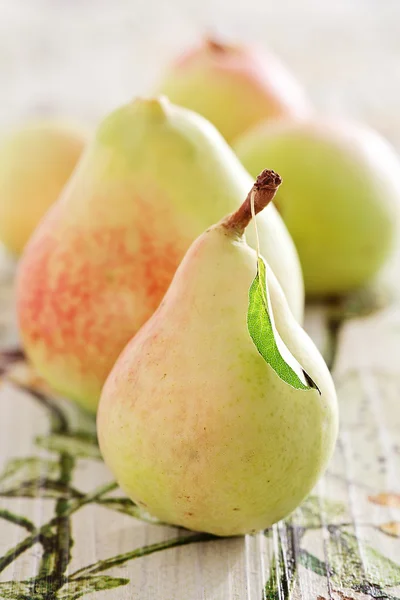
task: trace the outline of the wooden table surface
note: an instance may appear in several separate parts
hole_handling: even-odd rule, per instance
[[[318,304],[307,307],[306,327],[331,366],[338,391],[341,416],[340,434],[335,455],[324,478],[306,501],[290,518],[255,536],[223,540],[159,525],[151,520],[121,494],[98,454],[94,422],[65,400],[55,398],[29,368],[20,354],[13,310],[13,283],[15,264],[2,253],[0,269],[0,325],[2,385],[0,389],[0,598],[20,600],[124,600],[251,600],[400,598],[400,258],[396,256],[377,284],[341,302]],[[82,0],[0,0],[0,126],[4,127],[30,114],[63,112],[94,124],[100,115],[138,93],[146,93],[168,55],[206,29],[248,40],[267,43],[282,54],[303,80],[319,110],[358,117],[376,127],[400,148],[400,5],[394,0],[352,0],[329,3],[312,0],[272,3],[250,0],[244,6],[223,0],[198,2],[181,0],[174,3]]]

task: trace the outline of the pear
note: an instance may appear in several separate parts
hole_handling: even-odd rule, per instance
[[[251,178],[214,127],[198,115],[170,104],[165,99],[139,99],[115,111],[101,124],[65,190],[35,232],[20,263],[17,286],[17,304],[21,334],[27,355],[41,376],[57,391],[77,401],[87,409],[95,411],[104,381],[124,346],[156,309],[171,281],[177,267],[193,239],[225,213],[238,207]],[[302,277],[295,248],[277,212],[271,207],[259,222],[262,249],[277,273],[296,317],[301,318],[303,303]]]
[[[341,120],[322,118],[296,123],[283,122],[269,123],[257,127],[238,141],[235,147],[238,155],[247,169],[254,175],[266,164],[270,164],[280,172],[285,181],[284,190],[277,193],[276,204],[295,242],[301,260],[307,294],[312,296],[341,295],[363,286],[374,277],[390,255],[397,232],[400,195],[400,163],[395,153],[388,143],[375,132],[363,126]]]
[[[300,85],[275,55],[262,52],[252,46],[223,44],[211,39],[206,39],[203,43],[182,55],[167,69],[159,86],[159,91],[169,97],[171,101],[200,113],[214,124],[229,143],[258,123],[267,119],[286,118],[302,118],[310,113],[309,103]]]
[[[277,342],[292,359],[301,362],[301,371],[313,385],[298,387],[288,384],[272,366],[276,355],[268,349],[265,360],[250,336],[246,321],[250,287],[257,270],[257,255],[243,239],[243,231],[251,218],[251,195],[256,213],[271,199],[280,180],[274,172],[265,171],[259,178],[245,202],[237,212],[210,228],[191,245],[157,311],[125,348],[108,377],[101,396],[97,419],[99,443],[104,459],[127,495],[152,515],[164,522],[214,534],[227,536],[254,532],[269,526],[291,512],[310,491],[325,468],[333,450],[337,432],[337,404],[334,386],[325,363],[315,346],[293,317],[278,282],[269,268],[267,276],[271,317],[275,323]],[[262,323],[262,314],[256,313],[256,322]]]
[[[79,159],[88,139],[88,134],[84,127],[59,120],[42,120],[28,122],[19,128],[11,131],[0,141],[0,239],[11,253],[19,256],[32,233],[47,210],[57,199]]]

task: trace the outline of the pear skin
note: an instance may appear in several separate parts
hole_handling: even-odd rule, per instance
[[[0,239],[12,254],[20,255],[32,233],[48,209],[57,199],[79,160],[89,137],[86,129],[61,121],[33,121],[16,130],[11,132],[0,142]]]
[[[135,101],[111,114],[100,126],[62,195],[46,216],[30,241],[19,266],[17,286],[17,304],[20,328],[26,353],[41,376],[58,392],[74,399],[87,409],[95,411],[103,384],[123,347],[157,308],[184,254],[195,237],[228,211],[235,210],[240,204],[244,189],[248,190],[250,177],[214,127],[200,116],[162,100],[151,99]],[[278,214],[272,206],[258,220],[263,251],[276,270],[297,318],[301,319],[303,304],[302,277],[295,248]]]
[[[255,48],[249,46],[224,44],[207,38],[203,43],[182,55],[166,70],[158,91],[168,96],[171,101],[201,114],[213,123],[229,143],[260,122],[279,118],[298,119],[309,115],[310,107],[303,90],[294,77],[274,55],[261,52]]]
[[[375,132],[359,125],[341,120],[315,119],[296,123],[280,122],[259,126],[237,141],[235,148],[239,157],[250,172],[255,176],[266,163],[280,172],[285,182],[284,190],[277,192],[276,204],[294,240],[302,263],[306,292],[310,296],[334,296],[350,292],[366,284],[377,274],[391,253],[398,229],[400,208],[400,162],[391,146]]]
[[[311,490],[325,469],[334,447],[338,427],[336,394],[330,374],[318,350],[293,317],[273,272],[268,267],[268,287],[276,328],[285,346],[317,384],[319,389],[296,389],[281,379],[259,353],[249,334],[246,321],[250,287],[257,270],[257,255],[242,238],[244,228],[251,217],[248,198],[243,209],[209,229],[192,244],[180,266],[158,310],[126,347],[113,368],[103,389],[97,417],[99,443],[104,458],[125,493],[148,512],[164,522],[222,536],[250,533],[268,527],[293,511]]]

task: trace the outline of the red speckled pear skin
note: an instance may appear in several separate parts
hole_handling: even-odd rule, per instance
[[[137,100],[117,110],[103,121],[63,193],[44,218],[31,239],[20,262],[17,280],[17,307],[22,340],[28,357],[38,372],[56,391],[73,399],[89,410],[95,411],[103,383],[123,348],[158,307],[184,254],[195,237],[226,214],[233,211],[243,202],[253,181],[213,126],[201,117],[162,100]],[[271,210],[263,237],[272,246],[263,253],[273,261],[272,251],[278,253],[283,275],[290,274],[289,282],[295,281],[292,275],[299,265],[289,237],[276,211]]]
[[[151,203],[127,193],[126,200],[136,204],[143,218],[142,225],[132,234],[130,224],[110,227],[104,222],[94,220],[90,227],[69,224],[61,227],[63,212],[61,203],[55,206],[32,241],[19,269],[18,282],[18,310],[20,326],[28,355],[41,374],[59,391],[77,400],[89,408],[96,405],[103,381],[127,341],[152,314],[157,307],[171,280],[186,246],[183,236],[179,235],[168,210],[162,211],[165,236],[154,238],[151,233],[151,223],[162,214],[154,215],[157,202]]]

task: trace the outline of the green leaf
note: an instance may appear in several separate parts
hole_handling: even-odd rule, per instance
[[[191,535],[182,536],[140,547],[126,553],[122,554],[106,559],[97,561],[97,562],[82,568],[75,572],[72,576],[72,580],[76,580],[78,576],[81,577],[88,577],[112,568],[124,566],[129,561],[149,555],[158,552],[195,543],[213,541],[219,539],[211,534],[203,533],[199,533]]]
[[[57,477],[59,473],[59,466],[58,462],[34,457],[13,459],[8,462],[4,470],[0,475],[0,494],[4,494],[9,490],[17,488],[28,481],[38,480],[51,477]]]
[[[247,318],[248,331],[259,353],[282,380],[296,389],[306,390],[315,389],[320,393],[319,389],[315,383],[299,364],[286,347],[276,330],[272,313],[266,279],[266,266],[264,260],[259,256],[257,273],[249,291],[249,302]]]
[[[279,550],[280,556],[279,561],[273,557],[271,563],[271,569],[269,578],[265,584],[264,591],[263,600],[277,600],[283,599],[291,600],[292,595],[295,584],[295,579],[296,573],[294,572],[287,573],[282,553],[282,549],[281,545]]]
[[[301,549],[298,555],[298,561],[302,566],[320,576],[326,577],[327,573],[327,569],[325,563],[307,551],[303,549]]]
[[[297,570],[296,556],[298,553],[298,545],[301,539],[295,537],[292,526],[283,522],[273,527],[276,538],[277,551],[272,557],[270,565],[270,575],[264,587],[264,591],[263,600],[270,600],[291,599],[295,588],[298,575]]]
[[[82,494],[70,486],[64,484],[50,479],[43,479],[39,478],[35,480],[30,480],[22,483],[16,487],[3,490],[0,490],[0,495],[11,498],[11,497],[26,498],[36,498],[36,497],[57,499],[62,498],[77,498],[82,497]]]
[[[5,509],[0,509],[0,518],[9,522],[20,526],[26,529],[31,532],[35,531],[35,526],[30,520],[23,516],[12,512]]]
[[[8,462],[2,474],[0,474],[0,495],[8,497],[26,497],[31,498],[39,496],[43,498],[54,498],[79,497],[81,494],[70,486],[64,484],[58,480],[60,469],[59,462],[35,457],[30,457],[19,459],[13,459]]]
[[[387,586],[392,587],[400,584],[400,566],[370,546],[365,544],[362,540],[357,540],[356,536],[345,531],[337,531],[335,534],[331,535],[329,543],[329,559],[334,572],[333,581],[338,585],[351,588],[358,590],[364,582],[383,587]]]
[[[103,498],[97,501],[97,504],[110,509],[142,520],[148,522],[158,524],[162,523],[157,519],[150,515],[140,507],[127,498],[115,498]]]
[[[46,436],[37,437],[35,443],[38,446],[52,452],[68,454],[76,458],[85,458],[101,460],[101,455],[97,444],[90,440],[84,439],[80,436],[74,436],[58,434],[54,434]]]
[[[272,564],[270,575],[265,585],[264,592],[264,596],[263,600],[279,600],[280,594],[278,587],[279,584],[277,575],[276,570]]]
[[[82,577],[68,581],[54,596],[49,587],[53,581],[43,578],[34,578],[30,580],[22,581],[11,581],[0,583],[0,598],[6,600],[46,600],[50,597],[55,597],[59,600],[77,600],[86,594],[113,589],[129,583],[129,579],[123,578],[117,578],[100,575],[101,576]]]
[[[33,586],[32,582],[26,581],[8,581],[6,582],[0,583],[0,598],[6,600],[44,600],[44,596],[35,594],[33,590]]]
[[[94,576],[90,577],[86,577],[69,580],[67,584],[61,588],[57,595],[58,600],[76,600],[86,594],[113,589],[125,585],[129,583],[129,579],[123,578],[117,578],[106,576]]]
[[[298,526],[306,529],[310,529],[322,527],[322,524],[329,525],[334,524],[341,520],[346,515],[345,507],[342,503],[336,502],[317,496],[309,496],[289,518],[291,523],[293,521]]]
[[[59,469],[58,462],[34,457],[23,458],[11,459],[6,465],[4,470],[0,475],[0,482],[9,481],[11,477],[14,481],[16,476],[22,480],[36,478],[40,476],[52,474],[57,474]]]

